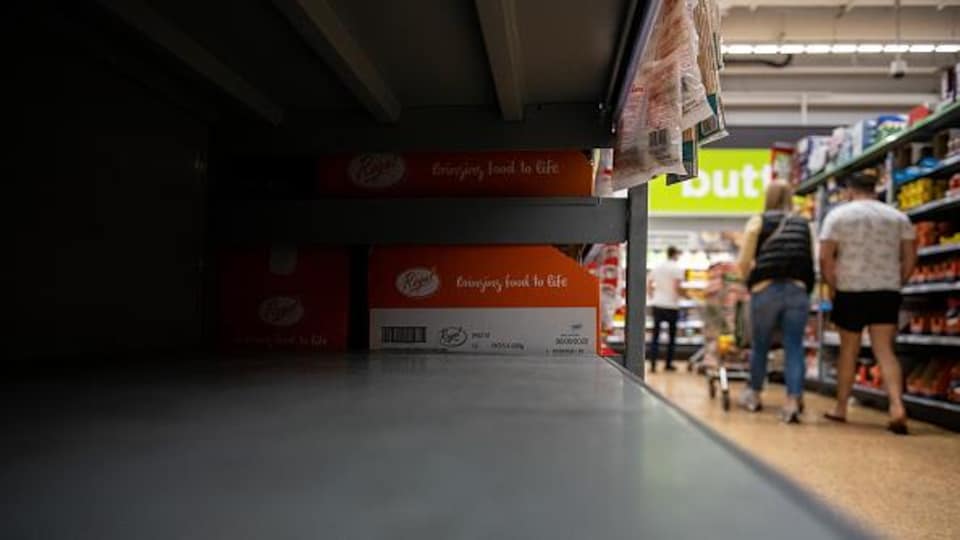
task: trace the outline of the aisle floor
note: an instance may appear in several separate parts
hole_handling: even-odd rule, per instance
[[[806,411],[801,426],[788,426],[779,421],[778,412],[784,398],[784,386],[772,385],[764,393],[764,410],[756,415],[737,409],[724,413],[719,400],[709,399],[705,377],[688,373],[682,365],[680,371],[667,374],[661,370],[647,377],[648,385],[684,410],[812,492],[828,504],[884,537],[900,539],[960,539],[960,494],[957,490],[960,473],[960,435],[920,422],[910,421],[911,437],[897,437],[884,430],[886,416],[880,411],[861,406],[851,406],[848,425],[836,424],[822,419],[822,413],[831,409],[834,402],[828,396],[806,393]],[[733,397],[737,396],[744,384],[734,382]]]

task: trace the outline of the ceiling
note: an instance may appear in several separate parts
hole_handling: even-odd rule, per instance
[[[726,55],[727,67],[723,75],[723,86],[731,124],[770,125],[794,124],[836,125],[881,112],[903,112],[917,104],[938,100],[940,90],[940,69],[960,63],[960,53],[907,53],[902,55],[908,66],[905,77],[894,80],[890,75],[890,63],[896,56],[892,53],[862,54],[831,54]],[[898,44],[894,0],[720,0],[724,9],[722,33],[725,44],[818,44],[822,45],[855,44]],[[903,0],[900,16],[900,44],[960,44],[960,0]]]

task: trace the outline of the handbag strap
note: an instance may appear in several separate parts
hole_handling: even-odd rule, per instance
[[[773,239],[780,235],[784,229],[788,221],[790,214],[785,212],[779,223],[777,227],[774,231],[763,243],[759,248],[758,253],[763,250],[767,248]]]

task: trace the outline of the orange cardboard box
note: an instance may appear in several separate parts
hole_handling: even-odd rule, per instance
[[[437,153],[372,153],[331,155],[320,160],[318,167],[318,193],[325,196],[362,197],[476,197],[592,196],[593,171],[586,155],[579,151],[514,151],[510,152]]]
[[[219,309],[219,332],[220,348],[230,350],[344,351],[347,347],[349,300],[349,256],[345,250],[309,247],[233,248],[220,254]]]
[[[370,349],[410,349],[455,352],[518,354],[590,354],[599,352],[599,288],[597,280],[575,262],[551,246],[423,246],[375,248],[371,255],[369,273],[370,323]]]

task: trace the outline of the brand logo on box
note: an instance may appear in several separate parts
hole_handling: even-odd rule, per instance
[[[398,275],[396,279],[396,289],[402,294],[410,298],[421,298],[429,296],[435,293],[440,287],[440,278],[433,269],[420,267],[409,269]]]
[[[401,181],[405,175],[406,167],[404,160],[400,155],[389,153],[369,153],[359,155],[352,159],[348,167],[348,174],[351,182],[359,187],[373,189],[379,189],[391,186]]]
[[[440,344],[443,346],[453,348],[459,347],[466,343],[468,336],[467,332],[461,327],[446,327],[440,330]]]
[[[297,324],[303,318],[304,312],[303,306],[299,299],[291,297],[281,296],[268,298],[261,302],[259,309],[259,316],[262,321],[269,325],[281,327],[288,327]]]

